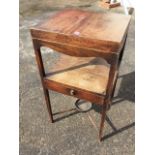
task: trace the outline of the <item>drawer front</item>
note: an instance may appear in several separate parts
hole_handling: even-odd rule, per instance
[[[93,103],[99,104],[103,104],[104,98],[104,96],[101,96],[97,94],[84,90],[79,89],[66,85],[53,81],[49,80],[45,78],[44,80],[44,84],[46,88],[60,93],[74,97],[81,99],[83,99],[89,101]]]

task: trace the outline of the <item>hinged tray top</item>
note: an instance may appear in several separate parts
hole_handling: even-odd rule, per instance
[[[106,12],[102,13],[89,11],[85,11],[77,9],[67,9],[62,11],[61,11],[51,16],[43,22],[32,28],[31,29],[31,33],[33,38],[36,39],[49,42],[53,42],[67,44],[71,46],[79,46],[85,48],[91,48],[108,52],[119,52],[120,48],[121,48],[126,34],[130,19],[130,16],[122,15],[123,14],[109,13]]]

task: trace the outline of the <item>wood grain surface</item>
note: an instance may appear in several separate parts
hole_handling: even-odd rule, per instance
[[[56,42],[60,42],[72,45],[81,46],[83,46],[89,48],[99,49],[103,50],[107,52],[118,52],[123,43],[123,40],[124,36],[127,32],[128,24],[129,26],[130,16],[125,15],[113,13],[101,13],[89,11],[85,11],[77,9],[66,9],[48,18],[48,19],[34,27],[31,30],[32,37],[37,39],[46,41],[50,42],[52,41]]]
[[[51,122],[54,122],[50,101],[48,89],[49,89],[60,93],[89,101],[93,103],[100,104],[102,107],[100,127],[99,134],[99,139],[102,140],[102,135],[106,113],[110,106],[115,89],[116,84],[117,80],[119,67],[121,62],[125,45],[127,34],[128,27],[130,20],[130,16],[123,15],[119,14],[109,13],[100,13],[96,12],[86,11],[75,9],[68,9],[59,12],[51,16],[46,20],[32,28],[31,29],[31,34],[33,41],[37,64],[38,66],[42,84],[46,102],[47,108],[50,116]],[[61,56],[56,64],[52,66],[52,71],[45,74],[44,66],[42,61],[41,48],[43,46],[48,47],[52,49],[61,53]]]
[[[52,70],[51,75],[49,72],[48,76],[45,77],[48,79],[54,81],[71,86],[92,92],[100,94],[103,94],[106,90],[107,83],[108,81],[109,71],[109,67],[107,63],[101,58],[89,57],[91,58],[85,58],[73,57],[65,55],[62,54],[60,58],[57,62],[52,68]]]

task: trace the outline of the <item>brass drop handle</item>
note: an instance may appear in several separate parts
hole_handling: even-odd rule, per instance
[[[70,90],[70,95],[73,95],[71,96],[75,95],[75,91],[74,90]]]

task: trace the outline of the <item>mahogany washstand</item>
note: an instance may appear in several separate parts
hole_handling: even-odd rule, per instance
[[[47,19],[39,24],[31,28],[31,34],[33,42],[36,59],[39,70],[40,75],[44,93],[47,107],[51,121],[54,122],[51,105],[50,103],[49,92],[48,90],[52,90],[66,95],[73,96],[79,99],[83,99],[91,102],[94,104],[98,104],[102,106],[101,120],[99,134],[100,141],[102,137],[102,130],[103,130],[106,112],[109,109],[114,92],[117,80],[119,68],[123,53],[126,40],[127,32],[130,20],[130,16],[120,14],[112,13],[102,13],[89,11],[85,11],[77,9],[66,9],[51,16]],[[41,47],[43,46],[48,47],[58,52],[62,53],[56,64],[52,66],[53,72],[51,73],[45,73],[41,52]]]

